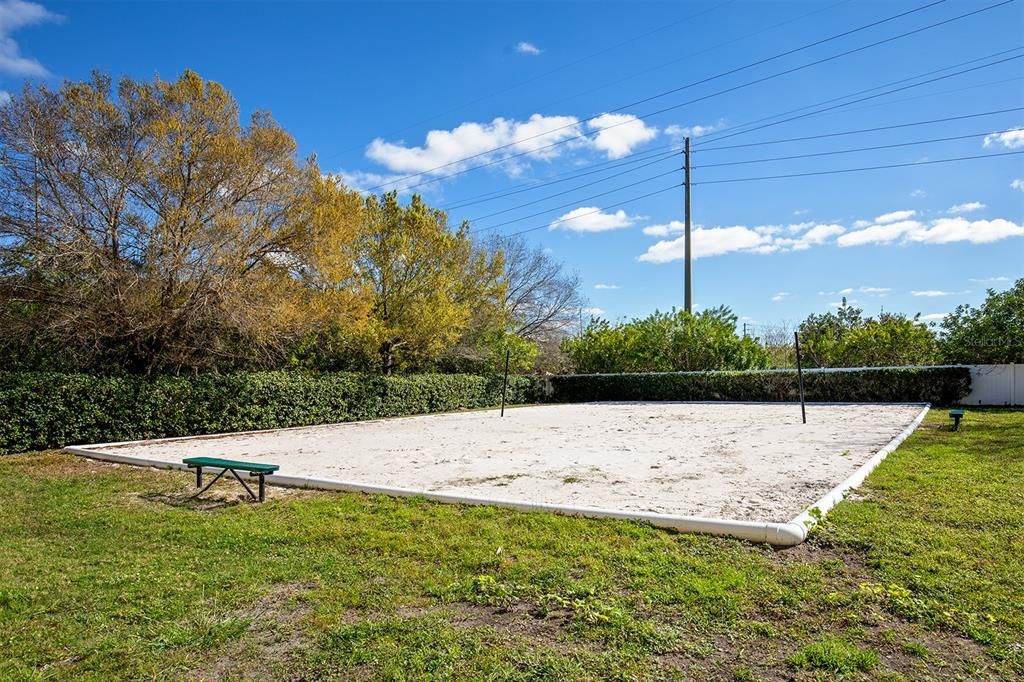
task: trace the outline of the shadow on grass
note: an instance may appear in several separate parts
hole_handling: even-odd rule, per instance
[[[195,489],[187,489],[167,492],[156,492],[140,494],[139,499],[152,503],[162,504],[173,507],[201,511],[214,511],[243,504],[249,504],[254,503],[244,491],[237,491],[210,489],[197,498]]]

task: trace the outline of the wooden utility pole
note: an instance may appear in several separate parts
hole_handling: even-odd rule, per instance
[[[685,137],[684,144],[684,218],[685,223],[684,244],[684,305],[686,313],[692,313],[691,238],[691,166],[690,137]]]

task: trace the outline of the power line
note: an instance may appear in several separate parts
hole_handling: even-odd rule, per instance
[[[620,83],[631,81],[637,77],[719,49],[781,27],[830,10],[850,2],[852,0],[841,0],[830,5],[824,6],[796,17],[783,21],[697,51],[692,52],[648,68],[633,72],[623,77],[596,87],[567,96],[551,102],[547,106],[552,106],[583,95],[592,93]]]
[[[1024,80],[1024,76],[1013,77],[983,82],[961,87],[935,91],[913,96],[889,100],[885,102],[864,105],[850,108],[847,112],[852,112],[861,111],[867,109],[875,109],[879,107],[884,106],[932,98],[943,95],[959,93],[983,88],[995,85],[1001,85],[1013,82],[1018,82]],[[817,114],[823,116],[831,115],[843,112]]]
[[[813,107],[845,99],[893,85],[920,78],[945,71],[993,57],[1019,51],[1024,47],[1017,47],[955,64],[935,70],[901,79],[839,97],[830,99],[749,122],[736,127],[746,126]],[[605,170],[594,170],[581,172],[573,171],[553,175],[548,177],[553,178],[567,177],[551,182],[537,181],[524,188],[510,191],[498,190],[471,196],[456,204],[440,207],[449,210],[454,210],[459,208],[545,187],[549,184],[555,184],[577,177],[581,177]],[[644,159],[663,154],[670,155],[681,151],[682,146],[678,145],[667,150],[650,150],[632,155],[624,161],[606,161],[591,164],[587,167],[596,168],[600,166],[617,167],[631,164]],[[781,142],[851,134],[888,129],[889,125],[857,131],[847,131],[818,136],[808,136],[775,141],[767,141],[762,144],[773,144]],[[1012,111],[1016,109],[1007,109],[998,111],[903,124],[891,127],[895,128],[930,123],[934,123]],[[972,70],[963,71],[947,74],[941,77],[880,93],[871,98],[876,98],[899,91],[929,84],[936,81],[957,76]],[[760,145],[760,142],[735,145],[712,147],[701,151],[711,151]],[[855,104],[870,98],[863,98],[859,100],[852,100],[827,109],[818,110],[822,112]],[[981,69],[1000,64],[1001,61],[982,65],[976,68]],[[718,141],[719,137],[713,136],[705,139],[712,142]],[[806,117],[819,115],[819,112],[809,112]],[[877,106],[892,104],[896,102],[884,102]],[[740,131],[729,136],[754,131]]]
[[[801,173],[745,178],[739,178],[694,182],[693,185],[710,184],[718,184],[798,177],[802,177],[857,172],[923,165],[939,164],[994,157],[1024,154],[1024,151],[1010,152],[903,163]],[[567,218],[561,218],[546,224],[511,233],[507,236],[515,236],[551,227],[559,224],[591,215],[596,215],[613,208],[617,208],[644,199],[683,187],[680,182],[671,186],[598,208],[590,211]],[[503,227],[518,221],[510,221],[478,229],[470,232],[489,231]]]
[[[1024,55],[1017,55],[992,62],[930,79],[917,83],[907,85],[846,102],[834,105],[803,114],[724,135],[716,136],[713,141],[717,141],[805,118],[836,109],[902,91],[993,66],[1019,59]]]
[[[582,172],[571,171],[553,175],[546,179],[537,180],[522,188],[513,190],[498,190],[468,197],[454,204],[438,206],[445,210],[454,210],[481,203],[541,188],[598,173],[606,172],[612,169],[629,165],[657,156],[669,157],[677,154],[679,149],[671,148],[667,150],[662,148],[632,155],[625,160],[607,161],[587,166],[596,169]],[[608,166],[600,168],[596,166]],[[550,178],[561,178],[556,180]]]
[[[613,109],[606,113],[613,113],[675,93],[794,53],[893,20],[931,7],[948,0],[935,0],[935,1],[908,11],[794,49],[675,88],[630,103]],[[603,114],[599,114],[574,123],[557,127],[543,133],[536,134],[477,153],[418,173],[410,174],[370,188],[371,191],[420,176],[477,158],[532,140],[593,121]],[[848,54],[844,53],[770,76],[701,98],[637,117],[642,120],[647,117],[757,83]],[[456,176],[474,170],[557,146],[577,138],[573,137],[509,156],[503,159],[481,164],[438,178],[443,179]],[[964,15],[887,39],[878,43],[862,47],[855,51],[865,49],[968,16],[1016,0],[1004,0],[1004,2]],[[633,121],[631,120],[614,124],[583,134],[578,137],[588,137]],[[414,188],[420,185],[414,185],[409,188]]]
[[[810,158],[905,147],[941,142],[975,138],[983,135],[1007,132],[1007,130],[987,130],[982,132],[955,136],[950,136],[913,141],[812,153],[707,164],[699,165],[694,168],[704,168],[743,165]],[[633,169],[617,173],[611,176],[514,206],[470,219],[469,223],[475,223],[481,220],[511,212],[574,192],[580,189],[610,180],[643,167],[676,157],[679,153],[673,153],[670,157],[653,161]],[[556,207],[534,214],[509,221],[510,223],[538,216],[548,212],[586,201],[633,186],[668,175],[667,172],[596,195],[577,200],[568,204]]]
[[[691,184],[695,185],[720,184],[789,178],[849,173],[894,168],[937,164],[1022,154],[1024,151],[1008,152],[930,160],[843,169],[753,177],[700,181]]]
[[[732,145],[719,146],[701,149],[702,153],[714,151],[761,146],[842,136],[895,129],[982,117],[1024,110],[1024,107],[1013,107],[998,110],[934,119],[845,131],[805,136]]]
[[[573,137],[558,141],[500,159],[470,167],[451,174],[434,178],[430,182],[451,177],[567,143],[579,137],[588,137],[619,126],[672,110],[786,75],[897,40],[1015,2],[1017,0],[1003,0],[997,3],[843,52],[839,53],[685,102],[652,112]],[[702,84],[830,41],[940,4],[948,0],[936,0],[919,7],[767,58],[624,105],[604,113],[612,113]],[[599,114],[580,121],[520,139],[419,172],[397,178],[370,188],[371,191],[421,176],[539,138],[595,120],[605,114]]]
[[[829,104],[879,90],[966,66],[1012,53],[1021,51],[1024,46],[1018,46],[1013,48],[996,52],[940,68],[899,79],[868,88],[775,114],[767,116],[740,124],[729,126],[725,131],[734,131],[739,128],[746,128],[762,122],[797,113],[815,107]],[[725,137],[725,132],[717,131],[704,137],[694,146],[701,146]],[[956,74],[949,74],[949,78]],[[917,83],[911,87],[917,87]],[[923,82],[919,84],[927,84]]]
[[[474,222],[517,210],[521,208],[539,203],[555,197],[560,196],[591,186],[605,182],[648,166],[678,157],[679,153],[675,151],[666,156],[630,169],[616,173],[604,178],[587,183],[537,199],[504,209],[470,219],[470,222]],[[579,201],[585,201],[588,199],[582,199]],[[660,175],[654,177],[662,177]]]
[[[793,155],[707,164],[703,164],[694,168],[708,168],[810,158],[912,146],[924,144],[975,138],[983,135],[1007,132],[1007,130],[988,130],[976,133],[889,144]],[[613,179],[634,171],[678,156],[680,150],[673,150],[657,159],[628,170],[613,174],[597,180],[488,214],[469,219],[471,223],[507,213]],[[763,144],[823,138],[889,129],[902,128],[952,120],[960,120],[1001,113],[1024,110],[1024,106],[988,112],[864,129],[831,133],[784,140],[769,141]],[[733,147],[744,147],[755,146],[762,143],[750,143]],[[595,198],[591,196],[572,203],[577,203]],[[520,192],[540,188],[532,187],[515,191]],[[535,214],[517,220],[533,217],[541,214]],[[547,210],[557,210],[565,206],[561,206]],[[649,179],[655,179],[661,175]]]
[[[452,108],[420,120],[396,131],[391,134],[400,134],[408,131],[419,125],[435,120],[443,116],[463,110],[477,103],[485,101],[498,95],[506,93],[565,70],[593,58],[613,51],[619,48],[647,37],[731,5],[736,0],[727,0],[709,8],[686,16],[679,19],[601,49],[513,84],[505,88],[491,92]],[[356,149],[363,145],[348,147],[345,151]],[[821,10],[809,14],[814,14]]]
[[[603,207],[567,218],[562,218],[546,224],[526,229],[511,233],[506,236],[516,236],[546,228],[572,220],[574,220],[591,215],[595,215],[607,210],[620,207],[637,201],[680,188],[683,184],[679,183],[674,185],[615,203],[607,205]],[[501,224],[481,229],[483,231],[489,231],[503,226],[506,224]]]
[[[975,138],[983,135],[1004,133],[1014,129],[988,131],[963,135],[935,138],[930,139],[864,147],[840,150],[774,157],[707,164],[699,165],[694,168],[704,168],[730,166],[809,158],[886,149],[899,148],[924,144]]]
[[[591,200],[651,181],[655,179],[679,172],[678,168],[669,171],[645,178],[641,180],[614,188],[609,190],[586,197],[580,198],[568,203],[546,209],[542,211],[510,220],[500,225],[507,225],[543,215],[552,211],[558,210]],[[492,229],[497,226],[490,226],[482,229]]]

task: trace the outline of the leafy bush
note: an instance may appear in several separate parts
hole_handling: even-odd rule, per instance
[[[988,290],[986,300],[977,308],[967,305],[960,305],[942,321],[941,350],[944,362],[983,364],[1024,363],[1024,277],[1017,280],[1011,288],[1002,292]]]
[[[936,341],[934,333],[916,316],[911,318],[901,314],[883,313],[877,318],[863,317],[861,309],[848,305],[844,296],[842,305],[837,311],[819,315],[814,313],[799,325],[799,332],[805,366],[816,367],[877,367],[932,364],[936,354]]]
[[[626,323],[612,324],[605,320],[594,319],[580,336],[563,341],[563,348],[578,372],[653,372],[707,370],[738,370],[768,368],[769,356],[753,339],[739,337],[736,333],[736,316],[726,308],[721,307],[694,314],[674,310],[669,313],[656,312],[645,318],[632,320]]]
[[[79,443],[104,442],[300,426],[493,406],[500,402],[501,376],[443,375],[436,374],[393,376],[341,373],[258,372],[215,375],[144,377],[35,372],[0,372],[0,454],[56,447]],[[539,380],[529,377],[509,376],[509,403],[536,402],[542,395]]]
[[[614,400],[725,400],[748,401],[794,401],[799,399],[797,371],[775,371],[584,375],[555,376],[550,378],[551,394],[548,399],[559,402]],[[943,367],[939,368],[883,368],[836,372],[804,372],[805,400],[813,402],[929,402],[937,404],[952,404],[968,394],[970,387],[970,371],[964,367]]]

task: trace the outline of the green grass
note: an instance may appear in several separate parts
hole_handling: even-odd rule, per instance
[[[847,641],[833,637],[827,637],[821,640],[813,642],[799,649],[790,659],[790,663],[794,668],[820,670],[833,673],[843,673],[866,672],[878,667],[880,657],[875,651],[863,649]]]
[[[0,457],[0,679],[340,679],[646,680],[655,679],[1019,679],[1024,668],[1024,410],[971,410],[960,433],[948,432],[946,415],[937,409],[908,441],[873,473],[856,498],[838,505],[805,545],[785,552],[732,540],[671,533],[640,524],[351,494],[273,490],[265,505],[227,504],[207,511],[186,503],[192,481],[188,474],[107,465],[52,452]]]

